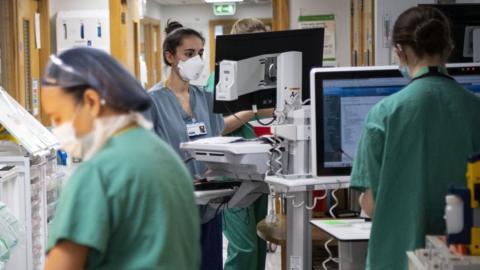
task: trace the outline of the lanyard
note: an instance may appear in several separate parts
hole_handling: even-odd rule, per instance
[[[456,80],[452,77],[444,73],[439,70],[439,67],[429,66],[428,68],[428,72],[422,75],[416,77],[412,79],[409,83],[409,84],[416,80],[422,79],[428,77],[441,77],[449,79],[454,81]]]

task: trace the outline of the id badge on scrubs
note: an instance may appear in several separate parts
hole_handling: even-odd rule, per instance
[[[187,132],[188,135],[191,139],[191,137],[195,137],[205,135],[207,134],[207,128],[204,122],[194,122],[192,123],[186,124]]]

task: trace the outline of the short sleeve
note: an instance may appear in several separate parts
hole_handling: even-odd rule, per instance
[[[162,122],[160,117],[159,116],[160,112],[159,111],[157,98],[154,92],[153,91],[150,95],[151,100],[151,104],[150,108],[143,112],[144,117],[151,122],[153,126],[153,130],[157,135],[165,140],[167,140],[167,134],[164,129],[163,127],[166,126]]]
[[[213,112],[214,97],[213,93],[206,92],[207,101],[208,107],[209,118],[210,118],[212,128],[213,136],[221,136],[223,132],[224,128],[224,118],[222,114],[218,114]]]
[[[47,251],[49,251],[61,240],[68,240],[77,244],[85,246],[95,250],[100,253],[105,253],[108,242],[110,232],[109,217],[109,208],[105,190],[101,180],[101,175],[97,168],[88,163],[85,163],[80,165],[69,180],[61,193],[55,217],[49,229],[49,233]]]
[[[351,177],[350,187],[359,190],[363,191],[366,189],[371,188],[375,197],[379,181],[380,173],[382,166],[384,143],[385,139],[383,126],[381,120],[380,122],[376,110],[372,110],[369,114],[359,142],[355,159],[353,165]]]

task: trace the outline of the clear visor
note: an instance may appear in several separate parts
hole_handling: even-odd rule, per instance
[[[42,79],[42,85],[51,86],[58,86],[64,88],[74,87],[76,86],[89,85],[88,80],[72,67],[64,63],[61,59],[54,55],[51,55],[48,62],[45,73]]]

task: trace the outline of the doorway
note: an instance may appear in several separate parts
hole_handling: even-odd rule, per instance
[[[210,70],[214,70],[215,64],[215,56],[216,44],[215,42],[216,36],[230,34],[231,31],[234,24],[237,20],[235,19],[227,19],[223,20],[209,20],[209,31],[210,53]],[[262,18],[261,20],[265,25],[268,29],[272,29],[272,18]]]

